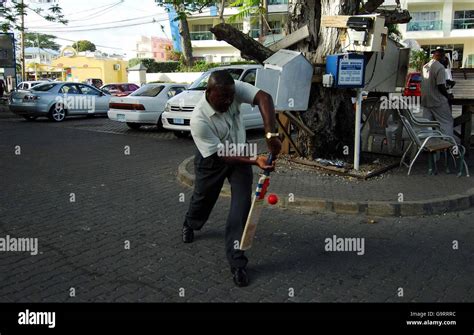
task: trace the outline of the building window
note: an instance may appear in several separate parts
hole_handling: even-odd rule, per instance
[[[474,29],[474,10],[466,10],[464,11],[455,11],[454,16],[453,25],[453,29]]]
[[[192,31],[190,32],[191,38],[191,40],[213,40],[214,36],[209,30],[214,25],[210,24],[197,24],[192,26]]]
[[[236,29],[242,31],[243,31],[243,23],[231,23],[230,25]]]
[[[229,63],[235,61],[235,57],[233,56],[221,56],[221,63]]]
[[[411,12],[412,19],[407,25],[407,31],[427,31],[442,30],[442,20],[440,20],[440,11],[434,11],[432,12]]]
[[[474,68],[474,54],[471,54],[467,56],[465,67],[468,68]]]

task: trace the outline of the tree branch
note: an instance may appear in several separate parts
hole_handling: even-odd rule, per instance
[[[385,17],[385,25],[392,24],[404,24],[409,22],[412,18],[408,10],[376,10],[376,12]]]
[[[379,6],[383,4],[384,0],[368,0],[363,6],[361,9],[361,13],[373,13]]]
[[[273,51],[254,40],[254,39],[228,24],[221,23],[209,29],[215,36],[218,41],[222,40],[233,46],[241,51],[242,58],[255,61],[261,64],[274,53]]]

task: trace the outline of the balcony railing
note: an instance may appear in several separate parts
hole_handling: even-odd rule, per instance
[[[190,32],[191,40],[214,40],[214,34],[210,32]]]
[[[468,18],[466,19],[454,19],[453,21],[453,25],[452,29],[474,29],[474,18]]]
[[[407,31],[429,31],[442,30],[443,23],[442,20],[428,20],[424,21],[410,21],[407,26]]]

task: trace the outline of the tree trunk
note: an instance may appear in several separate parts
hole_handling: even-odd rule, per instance
[[[297,135],[297,140],[300,151],[309,158],[322,157],[330,158],[343,156],[345,146],[353,149],[354,125],[354,109],[350,98],[354,95],[353,90],[325,88],[320,83],[312,85],[308,110],[300,114],[304,122],[316,135],[313,137],[300,130]],[[320,28],[321,15],[351,15],[356,14],[360,2],[356,0],[289,0],[289,13],[288,28],[289,34],[307,24],[310,32],[310,37],[296,44],[296,49],[304,54],[315,66],[315,74],[324,74],[325,57],[330,54],[335,54],[340,50],[339,35],[341,30],[334,28]]]
[[[349,147],[349,154],[352,155],[354,136],[354,108],[351,99],[355,94],[355,90],[326,88],[319,84],[314,83],[311,88],[308,110],[300,113],[305,124],[314,132],[316,136],[311,136],[301,131],[297,134],[298,145],[302,154],[310,158],[320,157],[331,158],[343,156],[346,152],[345,147]],[[310,34],[308,38],[297,43],[291,47],[301,52],[314,66],[314,73],[321,76],[325,70],[325,56],[339,52],[341,48],[339,41],[340,29],[332,28],[320,28],[321,17],[325,15],[355,15],[360,5],[360,0],[289,0],[288,10],[289,14],[287,29],[288,35],[307,24]],[[209,30],[215,34],[217,40],[223,40],[240,50],[243,58],[253,60],[261,63],[273,54],[274,52],[229,25],[219,24]],[[409,21],[411,15],[406,11],[401,12],[397,11],[386,11],[381,15],[390,16],[392,23],[401,23]],[[375,10],[375,4],[381,1],[373,0],[371,9]]]
[[[259,63],[263,63],[264,60],[271,56],[274,52],[264,46],[256,41],[254,39],[228,24],[223,24],[221,23],[209,29],[215,36],[218,41],[223,40],[241,51],[242,58],[249,60],[253,60]]]
[[[185,9],[179,7],[181,6],[175,2],[173,4],[175,10],[179,16],[179,32],[181,36],[182,53],[184,60],[184,64],[187,66],[193,66],[194,62],[192,48],[191,39],[188,22],[186,17],[184,14],[180,15],[178,14]]]
[[[225,23],[224,15],[225,5],[226,0],[221,0],[220,6],[219,9],[219,18],[221,22],[221,23]]]
[[[268,0],[261,0],[261,5],[263,12],[260,16],[259,24],[260,24],[259,40],[262,42],[266,39],[265,38],[268,34]]]

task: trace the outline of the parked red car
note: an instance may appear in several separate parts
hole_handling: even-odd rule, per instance
[[[421,96],[421,87],[422,77],[421,73],[418,72],[408,73],[406,83],[403,95],[406,96]]]
[[[124,97],[122,96],[127,96],[133,92],[140,88],[138,85],[131,83],[118,83],[114,84],[108,84],[101,87],[101,90],[113,96]]]

